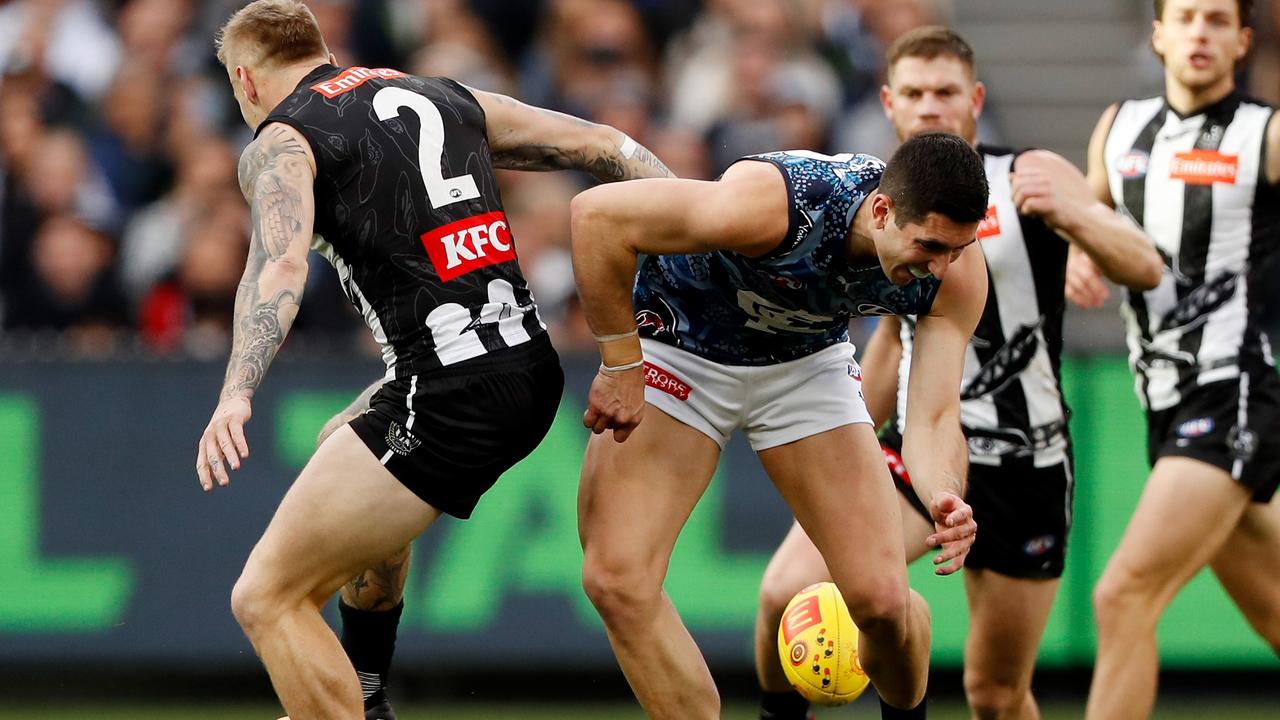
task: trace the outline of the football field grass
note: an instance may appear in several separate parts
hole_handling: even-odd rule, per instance
[[[269,704],[101,704],[16,703],[0,700],[0,720],[275,720],[279,715],[279,709]],[[496,718],[517,718],[521,720],[643,720],[646,716],[637,708],[629,704],[607,703],[558,704],[543,702],[499,704],[463,703],[397,705],[399,720],[446,718],[453,720],[490,720]],[[1179,698],[1159,705],[1154,715],[1158,720],[1274,720],[1280,716],[1280,696],[1273,701],[1214,699],[1205,697],[1196,699]],[[880,717],[874,699],[868,698],[845,708],[823,710],[817,718],[829,720]],[[1083,714],[1083,702],[1053,701],[1042,707],[1044,720],[1079,719]],[[958,702],[930,703],[931,720],[960,720],[969,718],[965,708]],[[753,705],[740,703],[725,706],[722,718],[726,720],[754,720],[756,716]]]

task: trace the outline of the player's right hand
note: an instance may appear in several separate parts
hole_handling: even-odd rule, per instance
[[[1110,296],[1110,289],[1103,280],[1100,271],[1085,252],[1072,247],[1067,261],[1065,292],[1067,299],[1079,307],[1086,309],[1095,309],[1101,307]]]
[[[935,532],[926,539],[927,545],[941,549],[934,559],[935,573],[939,575],[947,575],[955,572],[961,568],[976,538],[977,527],[971,506],[956,494],[942,490],[934,495],[930,507],[931,517],[935,525]]]
[[[644,409],[644,366],[629,370],[617,372],[607,372],[602,368],[598,371],[589,391],[587,408],[583,417],[583,424],[596,435],[612,429],[615,442],[623,443],[642,420]]]
[[[233,470],[239,469],[241,459],[247,457],[249,452],[243,428],[252,416],[250,400],[245,397],[232,397],[220,402],[202,436],[197,453],[196,470],[202,487],[207,493],[213,489],[215,480],[218,485],[225,486],[230,483],[224,461]]]

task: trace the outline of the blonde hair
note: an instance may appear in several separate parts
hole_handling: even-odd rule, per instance
[[[228,61],[228,48],[246,52],[245,64],[281,66],[312,57],[327,57],[329,53],[315,17],[306,5],[296,0],[255,0],[232,15],[218,32],[215,39],[218,60],[225,66]]]

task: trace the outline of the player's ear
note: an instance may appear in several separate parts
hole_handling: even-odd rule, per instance
[[[1248,27],[1242,27],[1240,34],[1240,42],[1239,49],[1234,59],[1238,63],[1244,59],[1250,50],[1252,43],[1252,29]]]
[[[1164,54],[1163,41],[1163,23],[1158,19],[1153,22],[1153,26],[1151,40],[1151,46],[1156,55],[1163,58]]]
[[[889,213],[893,208],[893,202],[890,196],[880,192],[876,192],[872,199],[872,214],[874,227],[878,230],[883,230],[887,226]]]
[[[892,99],[891,88],[886,84],[881,86],[880,91],[880,99],[886,117],[892,122]]]
[[[328,62],[332,65],[338,66],[338,62],[335,53],[334,55],[331,51],[328,55]]]
[[[972,114],[975,121],[981,116],[985,102],[986,91],[985,84],[978,80],[974,85],[972,97],[973,99],[973,107]]]
[[[258,95],[255,83],[248,68],[242,65],[237,65],[235,71],[237,79],[240,83],[245,95],[246,100],[252,104],[257,104],[258,100]]]

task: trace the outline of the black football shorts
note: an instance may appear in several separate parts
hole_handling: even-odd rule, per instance
[[[371,399],[370,409],[350,422],[354,431],[388,470],[421,499],[441,511],[464,520],[470,516],[480,498],[504,472],[531,453],[549,431],[560,403],[565,378],[556,353],[545,334],[528,342],[424,374],[387,381]]]
[[[1070,531],[1074,484],[1071,461],[1040,468],[1028,462],[1006,460],[1002,467],[970,463],[966,500],[972,508],[978,528],[977,537],[965,561],[966,567],[990,570],[1009,577],[1024,579],[1050,579],[1060,577],[1063,571],[1067,537]],[[933,521],[911,485],[909,475],[900,457],[902,437],[892,428],[881,435],[881,441],[895,484],[910,504],[932,527]]]
[[[1252,490],[1254,502],[1269,502],[1280,483],[1280,442],[1275,441],[1280,428],[1280,379],[1275,369],[1258,363],[1256,367],[1241,372],[1238,378],[1216,382],[1183,390],[1181,402],[1171,408],[1148,412],[1149,435],[1148,440],[1149,460],[1153,466],[1162,456],[1182,456],[1200,460],[1230,473],[1234,479]]]

